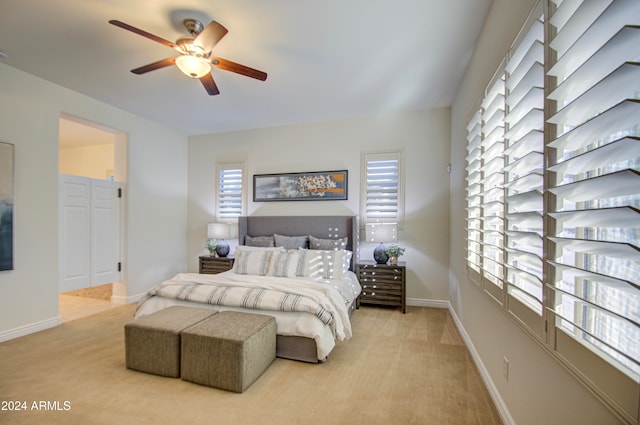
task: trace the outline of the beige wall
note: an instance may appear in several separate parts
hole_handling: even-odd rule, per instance
[[[404,152],[406,208],[405,224],[399,233],[399,244],[408,248],[401,260],[407,261],[408,271],[407,297],[414,303],[446,300],[448,296],[448,234],[449,202],[447,165],[449,161],[449,109],[435,109],[401,114],[245,131],[195,136],[189,137],[189,209],[188,258],[190,271],[197,271],[197,256],[205,253],[206,224],[215,220],[215,181],[216,161],[246,161],[249,188],[248,215],[293,215],[358,214],[360,209],[360,171],[361,152],[400,148]],[[349,193],[346,201],[252,203],[252,175],[264,173],[334,170],[347,169],[349,173]],[[363,243],[361,258],[372,259],[372,244]]]
[[[512,423],[520,425],[558,424],[579,424],[584,425],[619,424],[618,420],[546,352],[531,339],[514,323],[483,293],[467,279],[465,263],[465,195],[464,191],[466,134],[466,125],[478,105],[477,101],[500,63],[535,2],[531,0],[523,1],[495,0],[471,61],[452,107],[451,154],[453,169],[451,177],[451,256],[450,301],[482,363],[482,368],[489,376],[489,387],[499,394],[501,402],[500,406],[508,411]],[[510,360],[510,374],[508,382],[502,377],[503,356]]]
[[[128,166],[125,193],[127,238],[124,245],[124,279],[128,284],[124,297],[130,299],[166,278],[186,268],[186,254],[187,136],[4,65],[0,63],[0,140],[15,144],[14,270],[0,272],[0,339],[10,337],[55,325],[58,317],[58,145],[60,116],[64,113],[125,132],[126,139]]]
[[[73,148],[60,149],[59,154],[59,173],[86,177],[103,180],[107,180],[109,176],[114,174],[114,144],[99,145]]]

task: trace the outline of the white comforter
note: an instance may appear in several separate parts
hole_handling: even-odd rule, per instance
[[[275,317],[278,335],[301,336],[314,339],[318,350],[318,359],[325,359],[337,342],[351,338],[351,327],[347,308],[359,294],[360,286],[354,274],[349,272],[347,280],[314,280],[306,278],[284,278],[267,276],[243,275],[230,271],[215,275],[188,273],[181,273],[151,289],[140,303],[136,312],[136,319],[172,305],[183,305],[196,304],[221,310],[244,310],[252,308]]]

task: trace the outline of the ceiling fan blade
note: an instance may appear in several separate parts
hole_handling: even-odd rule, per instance
[[[135,69],[131,70],[131,72],[138,75],[142,74],[162,68],[175,64],[176,57],[171,57],[173,58],[168,58],[160,60],[150,64],[145,65]]]
[[[246,76],[263,81],[267,80],[267,74],[261,71],[230,61],[220,58],[215,57],[211,61],[212,65],[217,67],[217,68],[232,72]]]
[[[200,33],[194,40],[194,44],[201,46],[205,52],[210,52],[217,43],[227,34],[228,30],[222,25],[215,21],[211,21]]]
[[[177,46],[176,44],[157,36],[117,20],[110,20],[109,23],[147,38],[151,40],[164,45],[171,48],[176,48]]]
[[[214,80],[211,74],[209,73],[199,79],[207,92],[208,92],[209,95],[217,95],[220,93]]]

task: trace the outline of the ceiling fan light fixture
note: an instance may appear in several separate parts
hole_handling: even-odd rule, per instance
[[[182,55],[176,58],[175,63],[180,70],[186,75],[191,78],[200,78],[211,72],[211,64],[205,59],[201,57],[190,55]]]

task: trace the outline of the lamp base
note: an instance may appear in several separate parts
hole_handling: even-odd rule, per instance
[[[225,257],[229,254],[230,250],[230,246],[229,245],[226,241],[222,240],[221,240],[217,242],[216,248],[216,252],[219,257]]]
[[[386,264],[389,259],[389,256],[385,253],[386,247],[381,242],[374,250],[374,260],[379,264]]]

